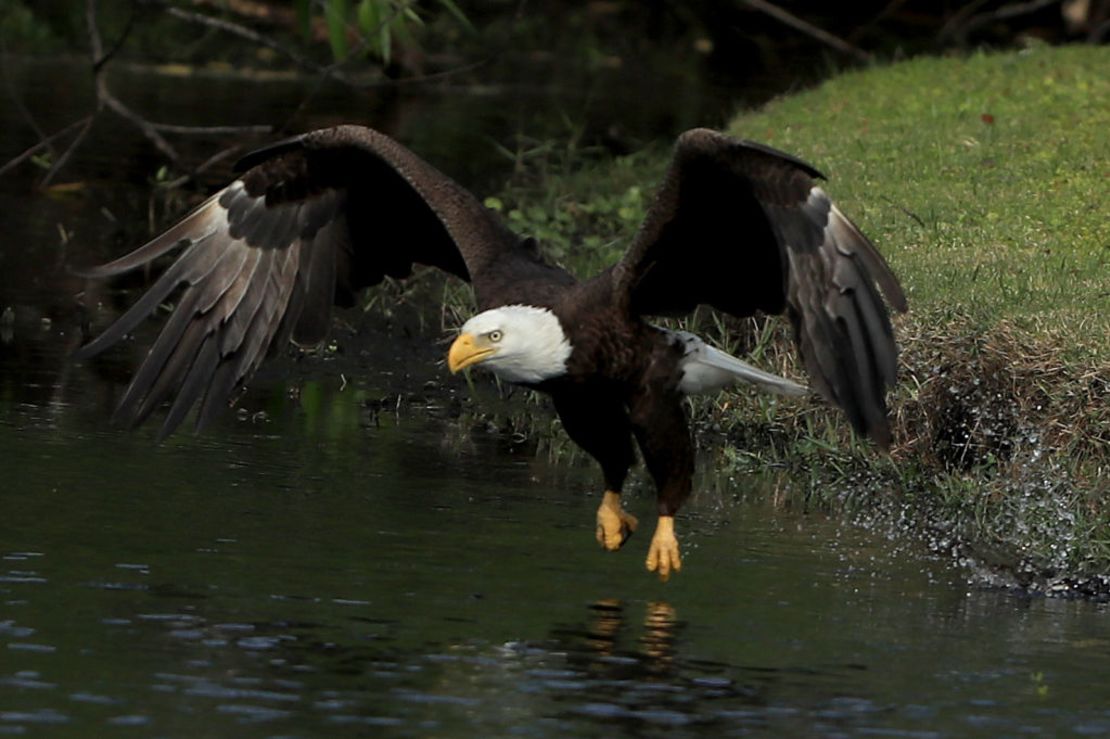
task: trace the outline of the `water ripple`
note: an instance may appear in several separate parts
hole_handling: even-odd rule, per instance
[[[71,720],[70,717],[54,709],[43,709],[35,711],[0,711],[0,721],[15,723],[40,724],[58,724],[67,723]]]
[[[15,642],[11,642],[7,644],[8,650],[29,652],[48,653],[53,653],[58,650],[55,646],[44,644]]]
[[[217,711],[226,714],[232,714],[238,716],[242,722],[248,723],[265,722],[285,718],[291,715],[290,711],[243,704],[227,704],[217,706]]]

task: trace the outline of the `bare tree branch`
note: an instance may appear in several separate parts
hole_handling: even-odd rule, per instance
[[[273,39],[234,22],[177,7],[168,0],[132,0],[132,12],[120,37],[106,50],[98,23],[98,0],[85,0],[85,18],[97,108],[87,116],[48,136],[37,127],[27,110],[25,115],[40,137],[39,142],[0,167],[0,175],[7,172],[75,130],[77,134],[47,172],[39,185],[47,186],[68,162],[87,137],[95,120],[102,111],[108,110],[134,126],[164,155],[176,165],[181,165],[181,156],[165,135],[212,135],[265,134],[286,128],[328,80],[333,79],[349,86],[362,89],[374,87],[424,83],[474,69],[486,62],[471,63],[457,69],[403,79],[355,83],[343,71],[370,42],[354,27],[358,42],[350,57],[327,66],[319,64]],[[156,6],[172,17],[225,32],[279,52],[298,65],[320,75],[316,86],[281,128],[267,125],[231,126],[189,126],[151,121],[127,105],[110,90],[104,70],[129,37],[137,15],[136,8],[141,5]],[[233,146],[214,155],[187,174],[167,183],[163,187],[183,184],[237,151],[239,147]]]
[[[97,22],[97,0],[86,0],[85,13],[86,28],[90,43],[90,54],[92,58],[94,66],[94,70],[100,63],[103,56],[103,45]]]
[[[169,4],[164,0],[139,0],[145,4],[159,5],[166,13],[178,19],[223,31],[278,52],[291,60],[299,66],[317,73],[334,74],[333,68],[320,65],[295,51],[271,38],[258,33],[238,23],[205,14],[186,10]]]
[[[135,113],[109,91],[102,77],[97,77],[97,96],[100,103],[134,125],[164,154],[175,164],[179,162],[180,157],[176,150],[159,132],[156,127],[139,114]]]
[[[741,0],[744,4],[812,37],[821,42],[843,53],[853,56],[861,61],[868,62],[874,58],[871,54],[820,28],[765,0]]]
[[[370,82],[354,81],[343,72],[343,68],[359,57],[360,53],[370,45],[370,39],[357,27],[347,23],[347,30],[355,35],[358,42],[345,59],[326,66],[318,64],[275,40],[234,22],[201,13],[184,10],[168,4],[167,0],[138,0],[146,4],[159,5],[168,14],[179,19],[224,31],[279,52],[300,66],[322,76],[321,82],[333,79],[357,89],[366,89],[380,87],[391,87],[407,84],[418,84],[445,78],[472,70],[485,64],[485,60],[467,64],[455,69],[401,79],[388,79]],[[389,16],[381,20],[379,28],[387,25],[402,12],[402,8],[394,8]]]

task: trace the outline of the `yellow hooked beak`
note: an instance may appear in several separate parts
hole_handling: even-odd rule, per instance
[[[469,333],[463,333],[458,336],[449,349],[447,361],[451,372],[456,373],[460,370],[482,361],[486,359],[497,351],[496,347],[490,345],[489,341],[483,337],[477,337]]]

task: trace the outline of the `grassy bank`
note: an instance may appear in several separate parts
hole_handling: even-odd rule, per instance
[[[1110,210],[1106,132],[1110,127],[1110,51],[1096,47],[1073,47],[945,59],[921,59],[849,74],[733,119],[729,132],[794,152],[831,176],[827,189],[887,256],[910,296],[911,312],[895,322],[902,350],[901,382],[892,399],[897,441],[889,459],[856,442],[839,416],[818,404],[724,397],[699,403],[697,418],[730,442],[718,447],[719,464],[740,468],[788,465],[811,483],[796,494],[805,502],[890,519],[1011,582],[1052,590],[1110,593],[1110,349]],[[569,174],[541,177],[490,200],[522,230],[550,245],[552,256],[583,275],[617,258],[640,217],[670,153],[661,149]],[[782,322],[727,321],[695,315],[698,330],[789,375],[801,375]]]

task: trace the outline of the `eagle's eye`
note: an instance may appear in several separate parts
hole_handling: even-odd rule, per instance
[[[490,341],[495,343],[501,341],[503,335],[500,330],[493,330],[487,334]]]

